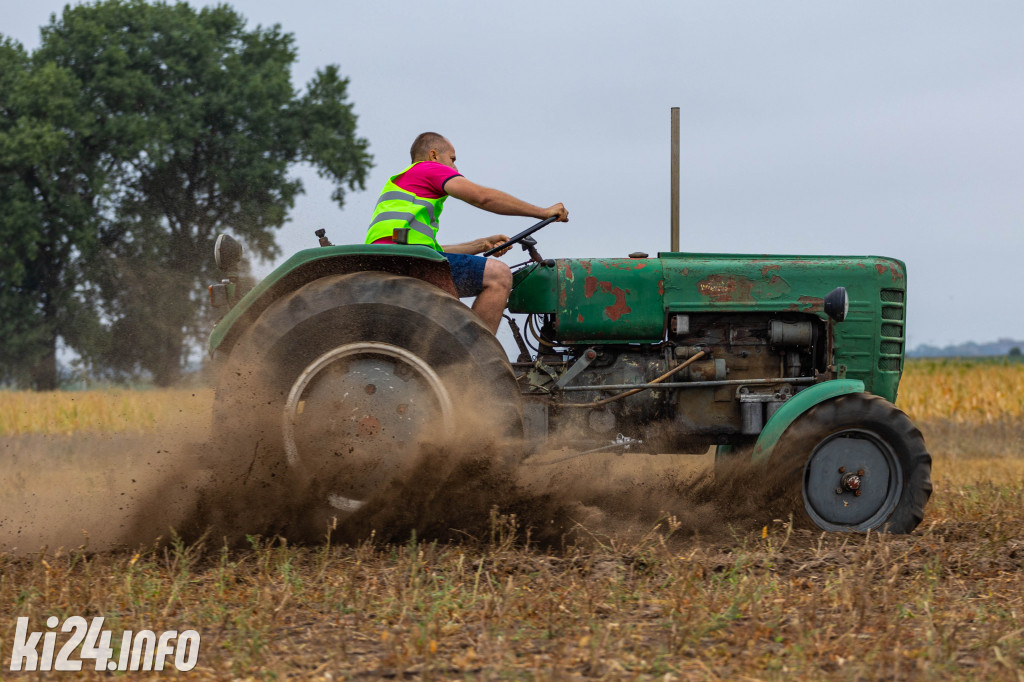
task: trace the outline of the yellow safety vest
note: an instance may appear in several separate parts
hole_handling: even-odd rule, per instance
[[[396,228],[411,228],[408,234],[408,243],[428,246],[439,252],[443,251],[436,239],[436,234],[439,228],[439,220],[447,195],[436,199],[420,197],[397,186],[395,180],[416,165],[412,164],[401,172],[391,177],[386,183],[379,197],[372,216],[365,242],[369,244],[386,237],[391,238]]]

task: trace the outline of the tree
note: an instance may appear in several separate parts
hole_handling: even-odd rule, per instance
[[[97,201],[106,178],[99,156],[90,141],[94,129],[79,107],[79,84],[70,72],[50,63],[37,63],[15,42],[0,38],[0,207],[0,336],[0,381],[47,390],[57,387],[57,341],[60,336],[75,346],[85,344],[99,332],[99,321],[91,302],[91,293],[80,277],[82,263],[96,253]]]
[[[367,141],[356,136],[356,117],[347,101],[347,82],[333,65],[319,70],[300,96],[291,85],[290,70],[296,56],[293,37],[277,26],[247,30],[244,18],[225,5],[196,10],[186,4],[148,4],[139,0],[111,0],[67,8],[45,28],[35,61],[71,75],[79,85],[78,106],[88,120],[77,124],[94,132],[89,140],[104,171],[104,202],[92,202],[97,214],[92,233],[98,248],[82,266],[82,275],[102,300],[105,335],[90,334],[80,351],[96,364],[128,376],[146,370],[160,386],[178,379],[190,345],[200,334],[202,302],[199,292],[218,277],[212,260],[212,243],[218,231],[230,231],[261,259],[278,255],[274,232],[283,225],[303,184],[287,173],[296,163],[308,162],[337,185],[333,197],[342,206],[346,190],[362,189],[371,163]]]
[[[1023,355],[1021,349],[1018,345],[1011,348],[1008,353],[1008,356],[1012,358],[1019,358]]]

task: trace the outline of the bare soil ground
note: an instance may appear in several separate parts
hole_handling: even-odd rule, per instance
[[[370,506],[354,517],[285,539],[222,527],[199,537],[193,513],[201,499],[232,494],[205,471],[202,429],[143,436],[24,436],[0,442],[6,481],[0,503],[0,664],[6,671],[16,616],[29,616],[36,630],[49,615],[105,616],[107,629],[197,629],[203,642],[194,678],[437,679],[1024,679],[1024,424],[1018,420],[976,427],[940,422],[920,424],[933,454],[935,491],[921,527],[910,536],[827,534],[793,528],[755,478],[702,479],[709,457],[596,454],[548,466],[556,452],[529,462],[514,481],[472,459],[446,460],[443,452],[412,472],[384,503]],[[220,530],[241,531],[242,546],[226,545]]]

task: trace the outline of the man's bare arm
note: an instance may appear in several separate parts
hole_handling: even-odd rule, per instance
[[[533,217],[541,219],[556,216],[559,222],[568,222],[568,212],[561,203],[544,208],[530,204],[504,192],[476,184],[462,176],[452,178],[445,183],[444,190],[450,195],[483,210],[502,215]]]
[[[480,238],[472,241],[459,244],[449,245],[442,245],[443,252],[472,255],[476,255],[507,241],[509,237],[499,234],[488,237]],[[508,251],[511,247],[507,248],[493,255],[499,257]]]

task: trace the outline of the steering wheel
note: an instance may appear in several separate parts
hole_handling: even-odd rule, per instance
[[[482,253],[482,256],[487,257],[510,246],[523,242],[525,243],[532,234],[558,219],[557,216],[552,216],[541,221],[514,236],[504,243],[498,245]]]

